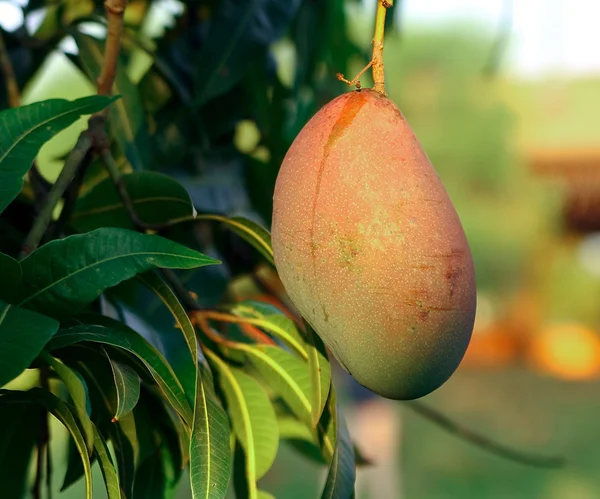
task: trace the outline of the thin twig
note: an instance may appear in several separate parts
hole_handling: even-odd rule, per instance
[[[559,468],[565,466],[565,461],[564,457],[558,456],[542,456],[528,453],[513,449],[503,444],[493,440],[459,424],[455,422],[443,414],[419,402],[413,401],[405,404],[405,405],[417,413],[422,416],[462,439],[474,444],[487,451],[509,460],[517,462],[525,465],[548,468]]]
[[[67,158],[57,180],[51,190],[46,201],[34,223],[23,245],[20,257],[22,259],[37,248],[45,233],[52,219],[53,214],[56,207],[80,166],[84,161],[92,146],[92,141],[88,133],[84,132],[80,135],[74,148]]]
[[[11,61],[7,50],[2,32],[0,28],[0,67],[3,74],[7,92],[8,105],[12,108],[20,107],[20,94],[17,81],[15,75]]]
[[[111,95],[113,85],[116,76],[121,44],[121,38],[123,30],[123,18],[126,6],[126,0],[106,0],[104,4],[107,18],[107,34],[104,52],[104,62],[101,72],[97,79],[98,95]]]

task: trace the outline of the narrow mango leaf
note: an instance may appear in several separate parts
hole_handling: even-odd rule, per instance
[[[88,388],[83,378],[75,371],[50,355],[46,352],[42,352],[40,356],[56,373],[63,382],[73,402],[76,415],[86,442],[89,455],[92,455],[94,446],[94,427],[92,421],[90,420],[91,408],[88,395]]]
[[[152,144],[146,126],[145,115],[139,90],[128,77],[126,67],[119,61],[113,88],[113,93],[122,97],[109,111],[109,123],[111,134],[117,142],[134,170],[150,169],[152,161]],[[78,58],[84,71],[93,83],[95,82],[100,73],[104,58],[104,42],[77,31],[71,32],[79,51]]]
[[[111,458],[110,453],[105,440],[96,427],[94,425],[94,444],[95,454],[98,459],[106,487],[108,499],[121,499],[121,495],[118,476]]]
[[[211,352],[210,359],[220,372],[220,382],[226,397],[233,429],[243,448],[247,458],[246,471],[250,495],[256,498],[256,481],[268,471],[273,463],[277,452],[279,439],[275,412],[268,396],[261,385],[254,379],[240,370],[231,367],[220,359],[217,355]]]
[[[59,322],[40,314],[8,304],[0,300],[0,387],[4,385],[19,375],[24,370],[26,370],[59,328]]]
[[[294,417],[287,415],[278,415],[278,425],[280,438],[288,443],[299,453],[308,459],[319,464],[326,464],[330,462],[334,451],[332,442],[331,449],[328,459],[324,457],[324,453],[316,442],[315,436],[308,426]]]
[[[102,319],[106,324],[113,322],[113,327],[90,324],[84,324],[61,330],[47,346],[47,350],[51,351],[81,342],[90,342],[106,344],[123,349],[135,355],[146,367],[170,404],[183,418],[186,423],[191,427],[192,417],[192,411],[182,388],[172,369],[161,353],[157,350],[146,340],[134,331],[118,321],[110,321],[106,318]]]
[[[307,360],[308,358],[307,344],[303,336],[298,330],[294,321],[283,314],[274,314],[264,315],[252,305],[245,302],[230,307],[231,312],[237,316],[246,318],[246,323],[259,327],[281,341],[298,354],[302,359]]]
[[[153,224],[173,223],[180,219],[192,219],[194,214],[194,208],[189,194],[183,185],[168,175],[157,172],[134,172],[121,177],[130,197],[136,213],[140,220],[146,223]],[[137,229],[124,205],[111,178],[102,181],[84,196],[79,198],[76,204],[75,210],[70,222],[79,232],[86,232],[102,227],[119,227],[133,230]]]
[[[84,468],[84,473],[86,485],[86,499],[92,499],[92,475],[90,459],[86,446],[85,440],[73,415],[67,404],[51,393],[41,388],[33,388],[27,391],[18,391],[0,390],[0,401],[10,403],[36,403],[41,405],[48,411],[54,415],[67,429],[73,438],[81,457]]]
[[[140,387],[141,383],[140,378],[136,371],[131,367],[125,364],[112,360],[107,352],[107,359],[108,357],[112,370],[116,389],[117,401],[117,408],[112,421],[118,421],[131,412],[138,402],[140,395]]]
[[[199,358],[198,346],[194,327],[180,302],[173,292],[158,276],[150,272],[137,277],[138,279],[158,296],[169,309],[173,315],[186,340],[197,369],[196,382],[196,391],[193,420],[189,451],[190,459],[190,478],[193,498],[222,499],[226,495],[231,474],[231,459],[229,451],[229,439],[230,431],[228,419],[215,394],[213,376],[204,358]]]
[[[0,428],[11,429],[0,432],[0,483],[2,483],[2,496],[8,498],[19,498],[27,496],[26,489],[28,482],[30,466],[38,436],[36,431],[31,430],[38,427],[42,417],[47,417],[45,411],[38,405],[26,403],[5,403],[5,399],[0,396]]]
[[[345,421],[337,404],[334,390],[331,388],[328,405],[331,412],[333,424],[336,430],[336,439],[335,450],[331,462],[325,486],[321,498],[324,499],[346,499],[354,497],[355,473],[355,463],[354,448]]]
[[[9,302],[12,302],[16,292],[20,287],[22,272],[19,262],[11,257],[0,252],[0,298]]]
[[[97,96],[91,96],[71,101],[60,99],[51,99],[16,108],[0,111],[0,214],[17,197],[23,186],[23,177],[30,168],[41,147],[54,136],[71,125],[83,115],[91,114],[103,109],[116,99],[115,97]]]
[[[274,265],[273,253],[271,241],[271,236],[268,230],[264,228],[252,221],[243,217],[227,217],[216,215],[198,215],[195,219],[204,220],[212,220],[220,222],[224,224],[258,250],[266,259],[270,263]]]
[[[132,412],[125,416],[115,424],[110,426],[109,433],[115,452],[117,464],[120,487],[122,497],[128,498],[132,497],[135,478],[135,469],[139,447],[134,416]]]
[[[322,341],[309,324],[305,320],[308,342],[308,358],[311,381],[311,396],[312,422],[313,428],[316,428],[325,407],[331,386],[331,366],[328,360],[326,349]]]
[[[96,299],[105,290],[154,267],[186,269],[201,267],[219,262],[198,252],[159,236],[143,234],[116,228],[106,228],[49,242],[32,253],[21,262],[23,273],[23,285],[19,305],[59,318],[71,316]]]

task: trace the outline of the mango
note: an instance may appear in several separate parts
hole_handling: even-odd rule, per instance
[[[317,112],[298,134],[285,156],[276,180],[271,231],[275,264],[286,292],[299,312],[314,329],[342,366],[361,384],[375,393],[390,399],[409,400],[427,395],[445,383],[459,366],[471,338],[476,308],[475,270],[469,246],[458,215],[439,177],[402,113],[392,100],[369,88],[341,94]]]

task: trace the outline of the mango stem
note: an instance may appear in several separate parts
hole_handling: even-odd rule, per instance
[[[385,89],[384,67],[383,56],[385,21],[387,9],[393,7],[393,0],[377,0],[377,5],[375,29],[374,37],[372,41],[373,45],[372,59],[358,74],[354,79],[348,81],[340,72],[336,75],[339,80],[344,82],[351,86],[356,86],[359,90],[361,87],[359,79],[370,67],[372,69],[374,85],[372,89],[383,95],[387,96]]]

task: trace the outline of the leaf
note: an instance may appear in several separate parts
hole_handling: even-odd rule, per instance
[[[202,51],[196,65],[198,72],[196,76],[196,104],[202,105],[211,99],[229,91],[238,83],[257,55],[262,53],[261,49],[269,45],[283,35],[300,3],[300,0],[292,0],[285,2],[277,0],[248,1],[236,0],[229,3],[220,3],[220,8],[210,24],[210,30],[202,45]]]
[[[140,395],[140,378],[136,371],[128,365],[114,361],[110,357],[107,352],[107,354],[112,370],[116,389],[117,399],[117,408],[112,421],[117,421],[121,419],[132,411],[138,402]]]
[[[331,389],[328,404],[332,414],[333,424],[336,429],[336,442],[334,454],[331,462],[325,486],[321,498],[324,499],[347,499],[353,497],[354,493],[355,475],[355,463],[354,448],[344,419],[336,402],[335,392]]]
[[[211,352],[208,356],[220,372],[220,383],[226,397],[233,429],[243,448],[247,458],[246,471],[251,496],[256,497],[256,481],[268,471],[273,463],[277,452],[279,439],[275,412],[267,394],[259,383],[251,377],[238,369],[232,368]]]
[[[19,375],[23,370],[27,369],[43,348],[59,328],[59,322],[37,313],[8,304],[0,300],[0,387],[4,385]]]
[[[117,473],[111,459],[109,450],[103,437],[94,425],[94,445],[95,453],[97,457],[104,480],[107,492],[108,499],[121,499],[120,487]]]
[[[156,294],[170,310],[185,338],[196,366],[196,389],[193,421],[189,448],[190,458],[190,478],[193,498],[220,499],[226,495],[231,474],[231,459],[229,451],[229,442],[230,430],[227,415],[219,403],[215,394],[213,376],[204,358],[200,359],[194,327],[183,307],[173,292],[162,280],[152,273],[137,276],[139,280]]]
[[[75,235],[49,242],[32,253],[21,262],[23,273],[23,288],[19,305],[42,312],[54,317],[61,318],[71,316],[96,299],[105,290],[125,280],[154,267],[186,269],[201,267],[219,262],[200,253],[159,236],[143,234],[116,228],[104,228],[80,235]]]
[[[2,496],[8,498],[15,498],[26,497],[26,488],[28,481],[31,460],[33,455],[38,436],[36,431],[31,430],[37,428],[42,418],[47,416],[39,406],[28,404],[6,403],[4,398],[0,396],[0,428],[10,428],[10,431],[3,431],[0,435],[0,483],[2,483]]]
[[[105,317],[103,321],[107,324],[113,323],[112,327],[90,324],[84,324],[61,330],[47,346],[47,350],[51,351],[84,341],[105,344],[123,349],[135,355],[146,367],[170,404],[183,418],[186,423],[191,426],[192,416],[192,411],[182,388],[173,371],[160,352],[136,332],[118,321],[112,321]]]
[[[294,417],[285,415],[278,415],[278,426],[281,439],[287,442],[298,452],[308,459],[319,464],[327,464],[333,455],[333,442],[331,442],[331,451],[327,460],[324,456],[324,453],[316,442],[315,436],[308,426]]]
[[[68,406],[57,397],[51,393],[41,388],[33,388],[27,391],[18,391],[0,390],[0,403],[36,403],[41,405],[48,411],[54,415],[67,429],[73,438],[81,457],[84,468],[84,473],[86,485],[86,499],[92,499],[92,474],[90,461],[84,438]]]
[[[257,499],[275,499],[275,496],[268,492],[261,490],[258,491]]]
[[[93,424],[89,416],[91,409],[88,397],[88,388],[84,381],[77,372],[56,359],[46,352],[42,352],[40,356],[56,373],[63,382],[74,404],[75,413],[79,421],[80,426],[87,445],[88,452],[91,456],[93,450],[95,437]]]
[[[143,106],[138,88],[128,77],[126,68],[120,59],[112,92],[123,97],[115,105],[110,108],[108,121],[112,136],[117,142],[134,170],[150,169],[152,161],[152,144],[147,130]],[[79,53],[78,58],[85,72],[92,82],[95,82],[100,73],[104,58],[104,43],[90,36],[72,30],[71,33],[77,45]]]
[[[316,427],[325,407],[331,386],[331,366],[329,363],[325,347],[322,341],[309,324],[305,322],[306,327],[308,334],[308,359],[311,378],[311,395],[312,423],[313,427]]]
[[[19,262],[11,257],[0,252],[0,275],[1,279],[0,294],[0,298],[9,302],[11,302],[14,297],[16,290],[18,290],[21,282],[22,270]]]
[[[180,219],[191,219],[195,213],[189,194],[183,186],[170,176],[156,172],[136,172],[122,176],[122,180],[132,201],[136,214],[144,223],[155,224],[173,223]],[[135,230],[136,226],[132,221],[129,213],[124,206],[112,179],[108,177],[97,185],[88,193],[78,200],[70,223],[79,231],[84,232],[103,227],[120,227]]]
[[[264,228],[252,221],[243,217],[226,217],[218,215],[198,215],[195,219],[202,220],[212,220],[220,222],[228,226],[233,231],[257,249],[266,259],[270,263],[274,265],[273,253],[270,233]]]
[[[23,186],[23,177],[30,168],[41,147],[49,140],[61,131],[75,122],[83,115],[91,114],[100,111],[116,100],[116,97],[96,96],[91,96],[71,101],[60,99],[51,99],[16,108],[0,111],[0,214],[17,197]]]

